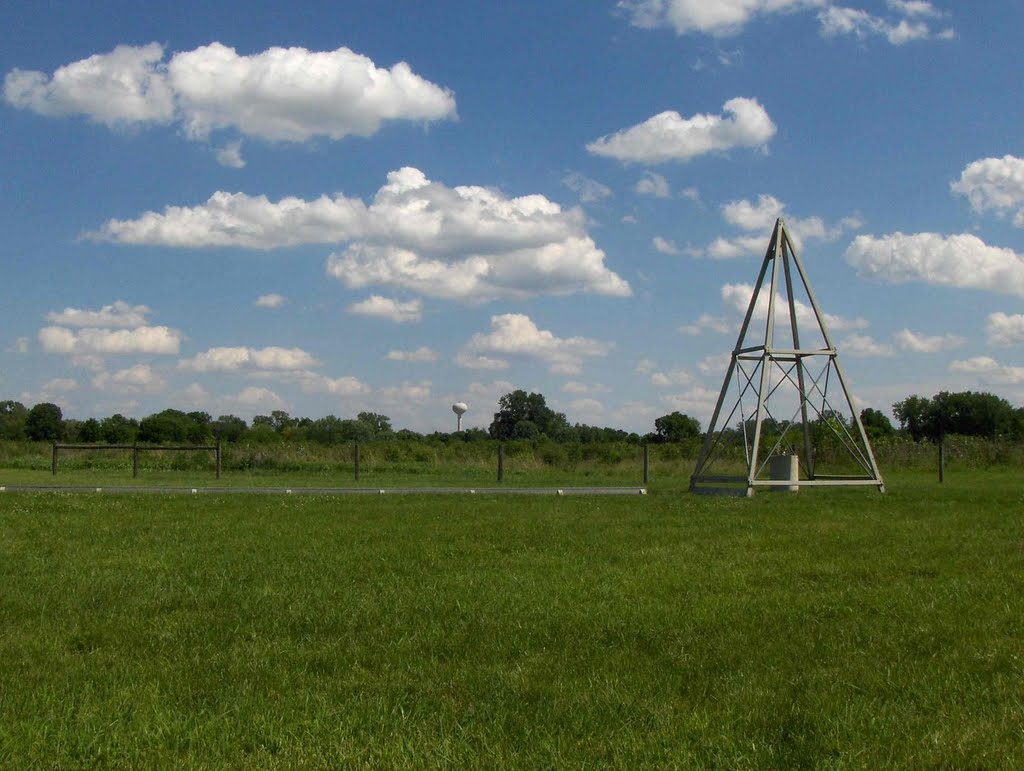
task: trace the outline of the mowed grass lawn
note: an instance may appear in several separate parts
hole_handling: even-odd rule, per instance
[[[741,499],[703,497],[657,488],[644,497],[361,496],[357,497],[0,494],[0,768],[672,767],[1024,767],[1024,485],[1018,472],[954,474],[940,487],[931,475],[891,475],[885,496],[873,490],[814,490]]]

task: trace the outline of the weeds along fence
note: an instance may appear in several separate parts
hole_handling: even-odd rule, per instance
[[[143,445],[135,444],[131,445],[109,444],[64,444],[52,443],[51,472],[55,477],[58,473],[61,452],[131,452],[132,474],[133,478],[137,478],[139,474],[140,462],[140,453],[181,453],[185,452],[214,453],[214,471],[216,479],[220,479],[222,467],[222,447],[219,441],[214,445]]]
[[[396,475],[409,479],[452,476],[461,473],[481,479],[497,479],[498,441],[425,441],[394,439],[359,443],[359,467],[363,476]],[[504,470],[509,477],[532,475],[554,479],[556,475],[600,476],[642,481],[644,447],[623,442],[583,444],[520,440],[502,443]],[[341,480],[353,480],[356,451],[354,442],[329,446],[311,443],[223,443],[221,451],[221,467],[223,475],[320,475]],[[952,435],[943,443],[947,470],[998,467],[1024,467],[1024,443]],[[899,438],[873,441],[874,452],[884,475],[887,470],[931,470],[937,468],[938,450],[934,444]],[[214,475],[215,449],[186,452],[139,446],[138,473],[143,477],[152,472],[185,472]],[[107,472],[128,477],[133,475],[133,447],[112,452],[112,446],[98,446],[61,454],[59,467],[62,472]],[[699,447],[698,443],[649,445],[650,479],[689,478]],[[46,472],[52,471],[52,446],[49,442],[0,441],[0,469]],[[737,466],[743,467],[742,447],[735,449]]]
[[[604,474],[641,482],[644,470],[644,447],[629,443],[564,444],[547,441],[474,441],[434,441],[385,440],[327,446],[311,443],[222,443],[219,462],[223,475],[316,475],[352,481],[357,464],[362,476],[398,475],[404,478],[468,476],[496,480],[500,460],[507,475],[574,473],[579,475]],[[191,445],[192,453],[165,446],[127,445],[56,445],[47,443],[0,441],[0,469],[53,473],[55,452],[59,474],[96,471],[115,475],[142,476],[155,472],[185,472],[208,473],[216,469],[216,447]],[[648,471],[665,476],[689,474],[690,454],[672,446],[650,448]]]

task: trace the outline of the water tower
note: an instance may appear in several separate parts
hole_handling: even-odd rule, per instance
[[[462,427],[462,417],[468,410],[468,405],[463,402],[458,402],[452,405],[452,410],[457,416],[457,431],[461,433]]]

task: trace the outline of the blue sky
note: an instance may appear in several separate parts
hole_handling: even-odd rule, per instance
[[[488,426],[500,395],[516,388],[539,391],[572,421],[649,432],[656,417],[677,409],[708,421],[775,218],[782,215],[795,238],[859,404],[884,410],[912,393],[983,389],[1024,404],[1024,64],[1019,39],[1024,7],[1008,0],[971,4],[916,0],[551,0],[502,3],[381,1],[370,3],[190,3],[146,7],[124,2],[14,4],[1,30],[0,222],[5,236],[0,312],[0,398],[59,403],[67,416],[145,415],[168,406],[249,417],[276,409],[311,417],[382,411],[400,428],[452,430],[451,402],[467,401],[466,426]]]

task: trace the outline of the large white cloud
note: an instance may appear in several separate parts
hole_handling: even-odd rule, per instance
[[[320,363],[311,354],[299,348],[268,347],[260,349],[248,347],[214,347],[189,359],[182,359],[177,366],[181,369],[202,372],[236,372],[242,370],[294,371],[307,369]]]
[[[665,111],[640,124],[600,138],[588,144],[585,148],[593,154],[615,158],[622,161],[650,164],[674,161],[687,161],[698,156],[739,147],[764,147],[776,132],[776,126],[758,101],[750,98],[737,97],[724,102],[722,115],[698,114],[686,119],[676,111]]]
[[[891,283],[918,281],[936,285],[985,290],[1024,297],[1024,260],[1011,249],[989,246],[976,236],[969,234],[947,236],[934,233],[906,234],[898,232],[880,237],[865,235],[856,237],[845,253],[845,259],[861,276]]]
[[[239,55],[234,49],[216,42],[191,51],[179,52],[165,62],[163,47],[155,43],[140,47],[125,46],[60,67],[50,76],[38,71],[12,70],[5,78],[4,95],[9,104],[46,115],[80,114],[107,125],[180,122],[190,137],[204,139],[215,129],[233,129],[245,135],[273,141],[303,141],[320,136],[338,140],[348,135],[371,136],[388,120],[432,121],[456,117],[455,100],[451,92],[415,74],[404,61],[389,68],[379,68],[371,60],[344,47],[325,52],[276,47],[251,55]]]
[[[1024,227],[1024,160],[1007,154],[1001,158],[987,158],[972,162],[963,171],[959,180],[951,184],[952,191],[967,197],[973,210],[979,213],[994,211],[1000,215],[1012,214],[1014,224],[1019,227]]]
[[[587,233],[585,216],[579,208],[565,210],[540,194],[511,198],[493,189],[476,186],[449,187],[430,180],[418,169],[408,167],[392,172],[370,205],[339,195],[308,201],[289,197],[273,203],[263,196],[216,192],[203,206],[166,208],[162,213],[147,212],[136,220],[111,220],[91,237],[123,243],[187,247],[224,246],[263,249],[313,243],[349,243],[348,248],[327,258],[327,273],[354,289],[373,285],[390,286],[425,295],[477,302],[500,298],[523,298],[540,294],[593,293],[620,297],[631,295],[630,284],[606,267],[603,253]]]
[[[44,352],[70,355],[175,354],[179,352],[182,335],[179,331],[163,326],[143,326],[132,329],[109,329],[87,328],[76,331],[64,327],[48,326],[39,330],[38,339]]]
[[[935,33],[923,19],[944,16],[931,3],[924,0],[888,0],[887,4],[893,16],[879,17],[865,11],[836,5],[827,0],[620,0],[618,7],[625,10],[634,26],[642,28],[670,27],[678,34],[699,33],[722,37],[738,34],[749,23],[760,17],[816,9],[823,36],[852,35],[859,37],[882,36],[895,45],[922,39],[951,37],[953,33],[949,29]]]
[[[548,365],[551,371],[558,374],[575,375],[581,373],[583,362],[587,358],[607,355],[612,346],[608,343],[583,337],[559,338],[550,331],[539,329],[528,316],[521,314],[504,314],[491,317],[491,332],[474,334],[464,347],[462,353],[468,357],[515,356],[540,359]]]
[[[205,137],[211,129],[232,127],[244,134],[271,140],[302,141],[318,135],[337,140],[347,135],[368,136],[377,132],[383,120],[396,119],[431,121],[455,116],[455,100],[450,92],[416,75],[403,61],[388,69],[378,68],[373,61],[344,47],[328,52],[314,52],[301,48],[275,48],[247,57],[217,42],[194,50],[176,54],[168,64],[168,77],[179,100],[186,129],[191,135]]]
[[[120,328],[145,326],[151,309],[144,305],[132,306],[126,302],[118,300],[110,305],[103,306],[98,310],[88,310],[69,307],[59,312],[54,311],[47,314],[46,319],[52,323],[61,326],[84,327]]]

